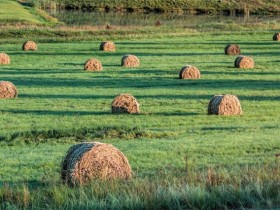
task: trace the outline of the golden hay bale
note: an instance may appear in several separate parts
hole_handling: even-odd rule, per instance
[[[199,79],[200,77],[200,73],[199,69],[196,68],[196,67],[189,65],[185,65],[187,66],[182,67],[179,74],[179,78],[182,79]]]
[[[27,41],[23,44],[22,49],[25,51],[36,51],[37,50],[37,46],[35,42],[31,41]]]
[[[100,45],[100,50],[110,52],[114,52],[116,49],[114,42],[109,41],[107,42],[102,42]]]
[[[254,61],[251,57],[245,56],[240,56],[236,58],[235,63],[236,64],[234,64],[236,68],[254,68]]]
[[[241,115],[242,113],[241,105],[238,98],[236,96],[227,94],[225,95],[215,95],[210,101],[208,105],[208,115],[227,115],[225,116],[234,115]]]
[[[228,55],[240,55],[241,53],[240,47],[238,45],[234,44],[230,44],[226,46],[225,49],[225,54]]]
[[[10,82],[6,81],[0,81],[0,98],[15,98],[17,95],[17,90],[14,84]]]
[[[99,71],[103,70],[103,67],[100,61],[96,59],[92,58],[92,59],[87,60],[84,66],[84,70],[91,71]]]
[[[5,53],[0,53],[0,64],[10,64],[10,57]]]
[[[275,33],[273,36],[273,40],[276,41],[280,41],[280,33]]]
[[[120,94],[114,99],[111,105],[112,109],[112,113],[140,113],[139,103],[137,101],[132,95],[128,94]]]
[[[94,179],[100,179],[104,180],[111,179],[129,179],[132,175],[132,171],[128,161],[124,154],[110,144],[106,144],[98,142],[91,142],[87,143],[82,143],[72,146],[68,151],[62,163],[61,178],[67,183],[72,185],[79,184],[84,184]]]
[[[138,58],[136,56],[132,55],[125,55],[122,59],[121,64],[122,66],[127,67],[136,67],[140,66],[140,62]]]

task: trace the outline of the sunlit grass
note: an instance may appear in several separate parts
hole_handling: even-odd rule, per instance
[[[114,32],[95,32],[100,34],[91,41],[70,41],[63,37],[64,42],[52,42],[57,40],[40,36],[35,40],[38,45],[38,51],[30,52],[21,51],[21,43],[19,39],[6,43],[6,39],[2,37],[1,50],[10,55],[12,64],[0,67],[0,79],[13,82],[18,88],[18,98],[9,100],[1,100],[0,109],[0,160],[0,198],[1,208],[21,208],[102,209],[184,208],[195,209],[258,208],[268,208],[279,207],[279,158],[280,144],[278,139],[279,127],[280,96],[279,43],[271,41],[272,35],[270,31],[264,31],[221,33],[191,33],[181,30],[164,34],[166,28],[160,28],[156,34],[146,32],[146,36],[126,34],[122,37]],[[127,182],[102,182],[94,181],[90,187],[69,188],[60,182],[60,163],[68,148],[73,144],[82,141],[100,141],[113,144],[127,156],[134,172],[133,179]],[[214,94],[233,94],[239,97],[244,115],[231,117],[207,116],[207,104]],[[132,93],[140,103],[141,115],[111,115],[111,102],[119,93]],[[256,65],[254,69],[243,70],[233,68],[235,57],[223,55],[224,47],[229,43],[239,44],[244,55],[253,56]],[[200,80],[178,80],[180,68],[189,63],[200,69],[202,77]],[[104,68],[103,72],[93,73],[83,71],[83,62],[92,57],[98,58],[102,63]],[[135,54],[141,60],[141,66],[134,69],[120,67],[121,57],[128,53]],[[113,53],[99,52],[99,46],[103,33],[117,43],[117,51]],[[71,33],[69,39],[76,39]]]

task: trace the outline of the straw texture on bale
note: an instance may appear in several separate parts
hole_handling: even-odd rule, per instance
[[[62,163],[61,178],[67,183],[71,185],[82,185],[87,183],[94,179],[108,180],[109,179],[127,179],[131,178],[132,174],[131,168],[127,159],[124,154],[112,145],[96,142],[89,142],[87,143],[82,143],[72,146],[68,151]]]
[[[139,103],[137,101],[132,95],[128,94],[120,94],[119,96],[115,97],[111,105],[112,109],[112,113],[140,113]]]
[[[31,41],[27,41],[23,44],[22,49],[25,51],[36,51],[37,50],[37,46],[35,42]]]
[[[138,58],[136,56],[132,55],[125,55],[122,59],[121,64],[122,66],[127,67],[136,67],[140,66],[140,62]]]
[[[15,98],[17,95],[17,90],[14,84],[10,82],[6,81],[0,81],[0,98]]]
[[[179,74],[179,78],[182,79],[199,79],[200,77],[200,73],[199,69],[196,68],[196,67],[189,65],[185,65],[187,66],[182,67]]]
[[[215,95],[210,101],[208,105],[208,115],[223,115],[227,116],[232,115],[240,115],[242,114],[242,110],[241,105],[238,98],[236,96],[227,94],[225,95]]]
[[[114,42],[109,41],[107,42],[102,42],[100,45],[100,50],[110,52],[114,52],[116,49]]]
[[[91,71],[99,71],[103,70],[103,67],[100,61],[94,58],[87,60],[84,66],[84,70]]]
[[[273,36],[273,40],[276,41],[280,41],[280,33],[275,33]]]
[[[5,53],[0,53],[0,64],[10,64],[10,57]]]
[[[225,54],[228,55],[240,55],[241,53],[240,47],[238,45],[234,44],[230,44],[226,46],[225,49]]]
[[[236,58],[235,63],[236,64],[234,64],[236,68],[254,68],[254,61],[251,57],[245,56],[240,56]]]

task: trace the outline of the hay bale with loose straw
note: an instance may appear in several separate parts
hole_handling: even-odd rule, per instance
[[[100,61],[94,58],[87,60],[84,66],[84,70],[89,71],[102,71],[103,69],[103,67]]]
[[[100,50],[110,52],[115,52],[116,48],[114,42],[110,41],[106,42],[102,42],[100,45]]]
[[[236,64],[234,64],[236,68],[254,68],[254,61],[251,57],[245,56],[240,56],[236,58],[235,63]]]
[[[190,65],[185,65],[187,66],[182,67],[179,74],[179,78],[182,79],[199,79],[200,77],[200,73],[199,69],[195,67]]]
[[[225,54],[228,55],[239,55],[241,54],[241,50],[239,46],[235,44],[230,44],[226,46],[225,49]]]
[[[275,33],[273,36],[273,40],[276,41],[280,41],[280,33]]]
[[[37,46],[35,42],[33,41],[27,41],[23,44],[22,49],[25,51],[36,51],[37,50]]]
[[[0,98],[15,98],[17,95],[17,90],[16,86],[12,83],[8,81],[0,81]]]
[[[208,115],[223,115],[227,116],[232,115],[240,115],[242,114],[242,110],[241,105],[238,98],[236,96],[227,94],[225,95],[215,95],[210,101],[208,105]]]
[[[121,64],[122,66],[127,67],[136,67],[140,66],[140,62],[138,58],[136,56],[132,55],[125,55],[122,59]]]
[[[132,113],[140,113],[139,103],[137,101],[132,95],[128,94],[120,94],[114,99],[111,105],[112,109],[112,113],[127,113],[131,114]]]
[[[79,184],[82,185],[87,183],[95,179],[107,180],[110,179],[127,179],[131,178],[132,174],[131,168],[127,159],[124,154],[112,145],[98,142],[85,142],[72,146],[68,151],[65,157],[62,162],[62,166],[61,175],[62,180],[71,185],[75,185]]]
[[[10,57],[5,53],[0,53],[0,64],[10,64]]]

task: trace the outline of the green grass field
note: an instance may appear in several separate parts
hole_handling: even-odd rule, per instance
[[[38,52],[22,52],[20,44],[3,44],[0,48],[11,56],[11,65],[1,66],[1,79],[13,82],[18,87],[19,95],[16,99],[1,101],[1,158],[6,161],[0,162],[2,186],[10,185],[23,186],[30,190],[30,195],[37,202],[36,196],[56,190],[57,195],[62,197],[64,207],[76,207],[78,201],[65,200],[64,193],[78,193],[72,190],[68,192],[59,180],[60,162],[68,148],[77,141],[101,141],[113,144],[127,155],[135,173],[133,181],[125,184],[129,191],[150,180],[151,184],[160,182],[167,191],[173,189],[175,194],[186,185],[201,185],[196,181],[179,185],[174,183],[187,179],[186,171],[204,176],[210,168],[225,176],[243,179],[244,170],[251,168],[255,173],[252,179],[271,183],[279,181],[279,173],[274,174],[272,180],[270,171],[279,167],[274,155],[279,153],[279,99],[280,71],[277,67],[279,62],[279,43],[271,41],[271,34],[263,32],[253,34],[205,35],[202,41],[201,35],[174,38],[125,40],[116,40],[117,53],[105,53],[98,50],[100,42],[38,43]],[[240,98],[244,115],[232,117],[207,116],[207,104],[213,95],[226,93],[235,94]],[[141,115],[112,115],[110,105],[115,96],[121,93],[132,93],[141,104]],[[223,55],[224,46],[230,42],[238,43],[241,47],[243,54],[252,56],[256,64],[255,69],[243,70],[232,68],[235,57]],[[194,65],[201,70],[202,78],[198,80],[178,80],[179,69],[186,64]],[[138,55],[142,66],[135,69],[120,67],[121,56],[127,53]],[[91,57],[98,58],[103,63],[104,71],[96,73],[84,72],[83,67],[84,62]],[[270,202],[252,204],[272,207],[279,204],[279,193]],[[102,206],[103,195],[95,197],[95,204],[88,203],[87,207]],[[58,204],[50,202],[58,197],[51,195],[50,201],[38,202],[39,206]],[[145,200],[141,192],[135,197]],[[117,196],[118,203],[117,208],[123,205]],[[193,204],[193,207],[204,207]],[[28,205],[33,203],[32,198]],[[89,192],[94,197],[94,192]]]
[[[49,32],[57,29],[39,28],[41,35],[24,33],[17,39],[22,29],[14,29],[18,33],[8,37],[0,33],[0,50],[10,55],[11,65],[0,65],[0,80],[13,82],[20,93],[16,99],[0,100],[0,209],[174,209],[276,209],[280,207],[280,164],[279,160],[280,146],[279,140],[280,128],[280,95],[279,42],[272,41],[273,30],[233,30],[224,24],[225,30],[203,32],[183,28],[174,30],[166,27],[131,29],[122,33],[120,29],[109,31],[84,31],[79,34],[78,30],[68,32],[69,36],[58,38]],[[94,181],[88,186],[69,188],[60,181],[60,167],[61,161],[70,146],[81,141],[98,141],[113,144],[127,156],[134,172],[132,181]],[[213,95],[227,93],[239,96],[244,115],[227,117],[207,115],[207,105]],[[133,115],[121,115],[111,114],[111,102],[119,93],[131,93],[140,103],[141,114]],[[236,56],[224,56],[224,47],[229,43],[237,43],[241,48],[242,54],[252,56],[255,62],[255,69],[237,69],[233,67]],[[194,65],[201,70],[201,80],[179,80],[179,70],[186,64]],[[128,53],[136,55],[140,60],[141,66],[137,68],[124,68],[120,66],[122,56]],[[83,67],[86,60],[94,57],[101,61],[105,69],[101,72],[84,72]],[[116,42],[117,52],[107,53],[99,51],[100,42],[109,38]],[[22,41],[31,37],[38,43],[38,51],[24,53],[21,49]],[[86,41],[82,41],[86,32]]]

